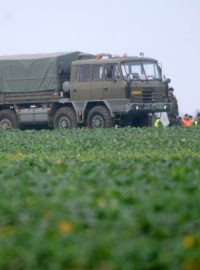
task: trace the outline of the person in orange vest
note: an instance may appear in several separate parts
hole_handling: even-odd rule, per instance
[[[191,116],[187,114],[186,113],[182,119],[181,118],[182,124],[184,127],[188,127],[192,126],[193,121],[192,120],[192,116]]]
[[[193,124],[193,116],[191,115],[189,115],[190,122],[190,126],[194,125]]]

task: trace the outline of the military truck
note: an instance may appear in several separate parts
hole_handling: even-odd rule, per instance
[[[148,125],[149,117],[154,113],[159,112],[165,112],[171,109],[171,104],[167,102],[167,92],[169,79],[164,80],[162,76],[162,71],[156,59],[144,57],[122,57],[107,55],[100,55],[96,56],[76,51],[77,52],[34,55],[0,56],[0,129],[17,128],[31,124],[45,124],[52,128],[59,128],[68,129],[80,126],[91,128],[109,128],[118,125],[123,126],[127,125],[136,126]]]

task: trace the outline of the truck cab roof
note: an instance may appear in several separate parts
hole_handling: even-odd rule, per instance
[[[114,63],[123,62],[127,61],[142,62],[157,62],[157,60],[152,58],[144,57],[140,57],[134,56],[136,57],[114,57],[106,58],[94,59],[80,60],[76,60],[72,62],[72,65],[80,65],[93,64],[97,64]]]

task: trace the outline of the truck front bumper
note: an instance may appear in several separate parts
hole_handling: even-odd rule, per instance
[[[125,112],[128,113],[148,112],[154,113],[157,112],[166,112],[170,110],[171,108],[171,103],[127,103],[125,107]]]

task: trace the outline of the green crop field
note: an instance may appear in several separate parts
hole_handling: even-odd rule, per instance
[[[141,270],[180,270],[200,270],[200,128],[134,128],[90,130],[28,130],[24,131],[16,130],[0,131],[0,270],[7,270]]]

